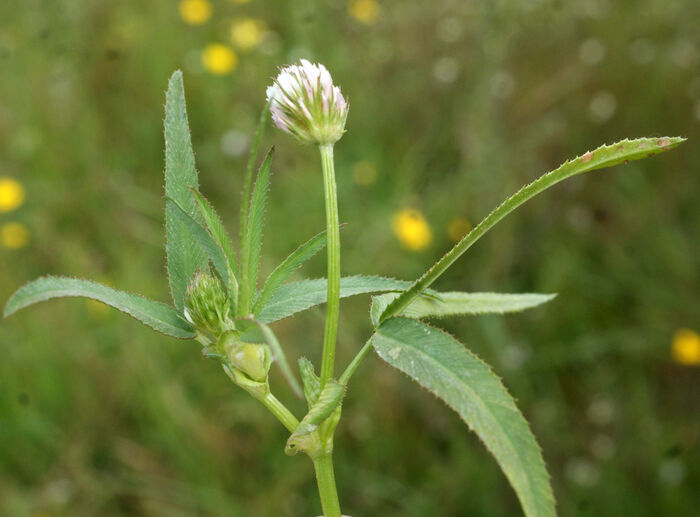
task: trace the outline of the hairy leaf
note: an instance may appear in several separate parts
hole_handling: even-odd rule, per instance
[[[610,145],[604,145],[577,158],[566,162],[558,168],[542,176],[533,182],[523,187],[494,210],[475,227],[406,291],[394,300],[385,310],[380,319],[382,321],[401,313],[417,295],[427,288],[443,273],[470,247],[508,214],[533,197],[559,182],[575,175],[612,166],[629,161],[645,158],[668,150],[681,144],[686,139],[677,137],[663,137],[661,138],[643,138],[632,140],[626,140]]]
[[[182,72],[176,71],[171,77],[166,95],[165,124],[165,195],[176,202],[189,215],[200,223],[201,218],[195,202],[190,193],[190,188],[198,189],[198,181],[186,112]],[[206,253],[199,246],[193,245],[186,225],[173,214],[175,207],[166,205],[166,248],[168,273],[171,291],[175,306],[178,310],[183,311],[184,297],[189,281],[195,272],[204,268],[207,262]]]
[[[289,277],[294,272],[306,261],[312,257],[326,245],[326,231],[320,233],[299,247],[282,262],[268,277],[261,291],[257,297],[253,312],[257,315],[260,311],[267,303],[276,291]]]
[[[310,408],[317,402],[320,392],[320,378],[316,374],[313,364],[305,357],[300,357],[298,361],[298,365],[302,381],[304,394],[308,407]]]
[[[432,317],[443,317],[453,315],[496,313],[500,314],[520,311],[540,305],[553,299],[556,295],[550,294],[523,293],[519,294],[491,293],[440,292],[433,296],[420,296],[414,299],[402,312],[402,316],[418,319]],[[398,297],[400,293],[389,293],[373,297],[370,313],[371,320],[375,326],[378,325],[380,315],[389,304]]]
[[[225,285],[229,285],[230,280],[228,263],[224,252],[219,245],[201,224],[196,221],[172,200],[168,198],[165,205],[171,208],[170,212],[172,216],[186,227],[192,238],[194,238],[205,251],[208,257],[223,280]]]
[[[345,393],[345,385],[331,379],[324,387],[315,403],[289,438],[286,445],[285,452],[290,455],[296,454],[300,449],[303,450],[303,437],[315,431],[321,423],[329,417],[338,407],[341,403]]]
[[[220,218],[211,204],[201,193],[192,188],[191,193],[195,200],[209,232],[224,252],[229,266],[232,271],[237,275],[238,266],[233,245]]]
[[[383,360],[408,375],[421,385],[433,393],[459,414],[472,431],[476,433],[493,455],[515,490],[527,517],[550,517],[556,514],[549,479],[539,447],[526,421],[516,406],[512,398],[490,367],[453,338],[444,332],[412,319],[397,317],[388,320],[381,324],[372,339],[373,346]]]
[[[133,317],[157,331],[173,337],[185,339],[195,337],[194,329],[171,307],[162,303],[150,300],[138,295],[116,290],[98,283],[81,279],[62,277],[49,276],[37,279],[25,285],[16,291],[8,301],[4,311],[6,317],[23,308],[33,304],[55,298],[68,297],[82,297],[96,300],[111,306]]]
[[[280,287],[261,310],[258,319],[266,323],[277,321],[309,308],[326,302],[327,294],[327,279],[312,279],[286,284]],[[410,282],[373,276],[353,276],[341,278],[341,285],[340,294],[341,298],[367,293],[393,291],[398,291],[408,288],[411,284]]]
[[[244,238],[242,254],[241,283],[241,301],[242,311],[241,315],[245,316],[253,302],[257,282],[259,259],[262,241],[262,233],[265,208],[269,185],[271,161],[274,149],[270,149],[258,173],[251,199],[246,234]]]

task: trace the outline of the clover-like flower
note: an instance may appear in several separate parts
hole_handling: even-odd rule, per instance
[[[210,333],[216,336],[233,327],[230,310],[229,300],[219,279],[209,272],[198,272],[190,282],[185,297],[185,317],[201,332]]]
[[[302,142],[324,145],[336,143],[343,135],[349,107],[338,86],[334,86],[330,73],[322,64],[313,64],[302,58],[299,64],[283,67],[272,85],[267,88],[267,98],[270,103],[270,110],[273,122],[280,129],[295,137]]]

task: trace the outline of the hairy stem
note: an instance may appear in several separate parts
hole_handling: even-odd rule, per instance
[[[339,313],[340,287],[340,246],[336,184],[333,157],[333,145],[326,144],[319,146],[321,157],[324,183],[327,233],[327,273],[328,279],[326,317],[324,333],[322,360],[320,375],[321,390],[333,376]]]
[[[333,464],[331,453],[323,454],[313,459],[321,503],[324,517],[341,517],[341,513],[335,481]]]

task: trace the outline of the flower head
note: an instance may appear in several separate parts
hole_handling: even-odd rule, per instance
[[[319,144],[333,144],[342,137],[349,108],[347,100],[343,97],[340,88],[334,85],[330,73],[322,64],[313,64],[301,58],[300,63],[282,68],[273,85],[267,88],[267,96],[273,121],[277,127],[304,142]]]
[[[685,328],[681,328],[674,334],[672,342],[672,354],[673,358],[677,363],[688,366],[700,365],[700,335],[696,332],[690,329]]]
[[[232,327],[229,300],[219,279],[209,272],[200,272],[193,277],[187,289],[185,297],[185,317],[201,332],[210,333],[216,336]]]
[[[23,185],[18,181],[10,177],[0,177],[0,212],[9,212],[14,210],[22,204],[25,198],[25,193]]]
[[[392,218],[392,229],[402,246],[411,251],[421,251],[427,248],[433,240],[432,231],[429,224],[421,212],[413,209],[404,209],[395,214]]]

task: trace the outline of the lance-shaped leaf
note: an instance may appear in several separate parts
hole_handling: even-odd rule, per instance
[[[300,450],[304,450],[305,441],[304,438],[316,430],[320,424],[326,420],[340,405],[345,393],[345,385],[331,379],[325,386],[321,392],[315,404],[314,404],[287,441],[285,453],[289,455],[294,455]]]
[[[8,301],[4,311],[6,317],[21,309],[36,303],[56,298],[67,297],[82,297],[96,300],[111,306],[133,317],[157,331],[170,336],[183,339],[194,338],[195,334],[193,327],[180,316],[175,309],[162,303],[150,300],[138,295],[117,290],[95,282],[81,279],[62,277],[49,276],[37,279],[25,285],[16,291]]]
[[[298,248],[285,259],[268,277],[261,291],[257,297],[253,312],[256,316],[267,303],[280,286],[287,280],[292,273],[298,269],[301,265],[312,257],[326,245],[326,233],[325,231],[315,236]]]
[[[282,319],[309,308],[326,302],[327,294],[327,279],[312,279],[286,284],[280,287],[271,297],[269,301],[261,310],[257,319],[262,322],[269,323]],[[409,287],[412,282],[373,276],[352,276],[341,279],[340,297],[343,298],[359,294],[392,291],[400,291]]]
[[[432,296],[420,296],[416,298],[402,311],[401,316],[419,319],[424,318],[442,317],[454,315],[497,313],[499,314],[517,312],[543,304],[553,299],[557,295],[551,294],[523,293],[517,294],[495,293],[439,292]],[[376,326],[382,313],[389,304],[398,297],[400,293],[389,293],[373,297],[370,312],[371,321]]]
[[[180,223],[188,230],[192,238],[199,244],[213,264],[216,270],[224,282],[224,284],[228,286],[230,282],[229,267],[225,253],[219,245],[204,227],[187,214],[180,206],[171,199],[167,198],[166,204],[170,209],[171,216]]]
[[[671,149],[681,144],[686,139],[678,137],[644,138],[632,140],[626,140],[610,145],[605,145],[567,162],[522,188],[496,208],[475,227],[407,290],[389,304],[379,319],[382,321],[399,314],[422,292],[426,289],[442,274],[470,247],[502,219],[525,202],[559,182],[575,175],[648,157]]]
[[[224,252],[230,268],[236,275],[238,271],[238,266],[232,242],[229,237],[223,224],[221,219],[211,204],[201,193],[194,189],[191,189],[191,193],[197,203],[201,214],[203,218],[208,231]]]
[[[262,243],[262,232],[265,208],[269,185],[271,161],[274,149],[270,149],[258,173],[251,198],[246,232],[243,238],[241,264],[241,307],[240,316],[246,316],[252,304],[256,290],[260,252]]]
[[[387,320],[380,325],[372,339],[373,346],[383,360],[408,375],[421,385],[433,393],[459,414],[472,431],[476,433],[493,455],[513,487],[527,517],[551,517],[556,515],[554,501],[549,479],[539,447],[526,421],[499,379],[487,365],[448,334],[416,320],[399,317]]]
[[[165,195],[178,203],[188,215],[201,223],[201,217],[195,202],[190,193],[190,188],[198,189],[198,180],[187,117],[182,76],[181,71],[176,71],[171,77],[166,95],[165,124]],[[183,311],[184,297],[189,281],[196,271],[203,269],[207,263],[206,253],[200,247],[192,244],[187,226],[173,214],[174,206],[166,206],[166,243],[168,275],[172,295],[175,306],[178,310]]]
[[[305,357],[300,357],[298,361],[298,366],[302,380],[304,396],[307,402],[308,407],[311,408],[318,400],[320,393],[320,378],[316,374],[313,364]]]

